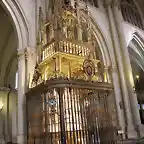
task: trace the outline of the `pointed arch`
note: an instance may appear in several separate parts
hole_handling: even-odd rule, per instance
[[[11,17],[13,21],[15,30],[16,30],[18,42],[18,49],[23,49],[28,46],[29,42],[29,32],[28,23],[24,14],[18,2],[14,0],[12,1],[6,0],[2,0],[0,3],[8,13]]]
[[[136,32],[134,34],[133,32],[132,38],[129,44],[128,48],[130,59],[134,62],[144,71],[144,41],[142,37]]]

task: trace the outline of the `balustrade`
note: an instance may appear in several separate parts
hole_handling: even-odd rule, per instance
[[[60,41],[58,44],[58,52],[66,53],[70,54],[77,55],[81,56],[86,57],[88,56],[90,52],[89,48],[76,44],[70,42],[64,41]],[[53,43],[51,44],[45,48],[42,52],[42,61],[46,59],[55,53],[55,43]]]

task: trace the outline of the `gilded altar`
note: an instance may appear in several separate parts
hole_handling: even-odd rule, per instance
[[[42,23],[41,22],[37,50],[37,62],[29,91],[26,95],[27,99],[28,131],[28,143],[33,144],[36,142],[42,144],[42,143],[47,144],[47,143],[54,144],[84,144],[97,143],[100,141],[112,142],[114,137],[116,126],[116,120],[113,89],[108,71],[104,71],[103,63],[97,52],[98,46],[89,23],[85,20],[81,18],[78,21],[76,11],[70,7],[66,7],[60,8],[58,4],[54,8],[55,12],[50,22]],[[59,9],[59,16],[58,14]]]

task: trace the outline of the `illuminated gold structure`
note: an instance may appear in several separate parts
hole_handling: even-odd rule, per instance
[[[28,135],[28,143],[31,144],[37,143],[44,144],[87,144],[104,142],[111,143],[114,141],[114,137],[116,130],[116,124],[117,122],[115,112],[113,89],[111,82],[109,73],[104,71],[103,64],[97,52],[98,46],[90,24],[90,20],[87,7],[83,12],[86,18],[80,17],[80,11],[75,1],[75,8],[72,8],[70,4],[63,5],[58,2],[53,7],[53,12],[50,20],[45,25],[40,18],[40,30],[38,40],[37,63],[29,92],[27,93]]]

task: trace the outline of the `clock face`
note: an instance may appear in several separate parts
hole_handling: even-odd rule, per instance
[[[56,104],[56,100],[54,99],[49,99],[47,102],[47,104],[51,106],[55,106]]]

